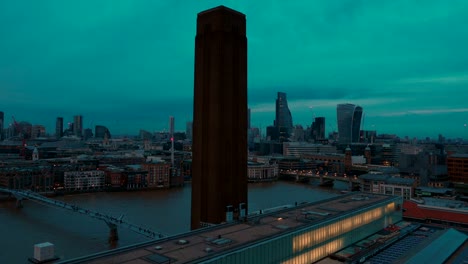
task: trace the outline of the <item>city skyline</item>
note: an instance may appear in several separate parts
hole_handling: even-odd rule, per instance
[[[414,1],[399,0],[378,2],[358,1],[298,1],[291,3],[277,1],[265,6],[263,2],[227,1],[222,4],[246,14],[248,18],[248,97],[252,126],[264,129],[275,120],[275,97],[278,92],[285,92],[295,125],[311,126],[314,117],[322,116],[327,119],[326,132],[336,131],[336,104],[350,103],[362,106],[366,110],[362,129],[413,137],[437,137],[438,133],[450,138],[468,138],[468,109],[464,101],[468,96],[467,32],[466,28],[468,3],[461,1],[426,1],[423,6]],[[152,1],[127,2],[103,1],[97,4],[88,0],[77,3],[54,1],[24,5],[13,2],[0,3],[0,16],[4,25],[0,30],[4,40],[0,44],[0,85],[2,93],[0,104],[5,115],[5,127],[10,123],[12,114],[18,120],[45,125],[48,133],[54,133],[56,117],[64,117],[64,123],[71,122],[76,115],[83,115],[83,128],[92,128],[96,125],[105,125],[114,134],[137,134],[139,129],[154,131],[168,129],[167,118],[174,115],[177,130],[184,130],[185,123],[192,120],[194,40],[195,16],[197,12],[220,4],[217,0],[200,3],[156,3]],[[161,15],[160,10],[171,10]]]

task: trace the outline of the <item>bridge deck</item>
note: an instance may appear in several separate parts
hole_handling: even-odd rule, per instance
[[[163,238],[165,236],[161,233],[155,232],[147,228],[141,227],[123,220],[123,215],[119,217],[115,217],[111,216],[70,204],[43,196],[35,192],[26,190],[13,190],[0,187],[0,192],[10,193],[19,199],[27,199],[41,204],[55,207],[72,211],[78,213],[83,214],[96,219],[104,221],[110,228],[117,226],[123,227],[131,230],[135,232],[146,236],[152,239]]]

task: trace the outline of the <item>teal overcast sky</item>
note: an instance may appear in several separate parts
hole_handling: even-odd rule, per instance
[[[49,133],[54,133],[55,117],[62,116],[65,122],[72,122],[74,115],[83,114],[84,128],[107,125],[113,134],[137,134],[139,129],[153,131],[167,129],[169,115],[175,116],[177,130],[185,130],[185,122],[192,119],[195,26],[197,12],[223,4],[246,14],[248,45],[248,98],[253,126],[264,128],[273,123],[276,95],[278,91],[286,92],[294,124],[310,125],[314,116],[326,116],[327,133],[336,128],[336,104],[341,103],[354,103],[362,106],[365,112],[364,129],[413,137],[438,136],[468,138],[468,57],[468,1],[464,0],[293,0],[252,1],[110,0],[20,0],[0,2],[0,111],[5,112],[5,123],[10,123],[12,114],[19,121],[45,125]]]

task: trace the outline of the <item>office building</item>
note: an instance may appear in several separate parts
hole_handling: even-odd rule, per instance
[[[312,124],[311,133],[311,138],[315,141],[324,140],[325,138],[325,117],[316,117]]]
[[[216,224],[241,218],[246,214],[247,210],[247,55],[246,20],[244,14],[223,6],[204,11],[198,14],[195,49],[194,107],[192,161],[192,195],[191,228],[196,229],[208,224]]]
[[[454,154],[447,157],[447,169],[449,181],[454,184],[455,189],[461,194],[468,195],[468,154]]]
[[[95,129],[94,137],[97,138],[104,139],[107,135],[107,138],[111,138],[111,135],[109,129],[106,127],[101,125],[97,125],[96,124]]]
[[[65,190],[70,191],[93,190],[97,190],[101,189],[105,187],[105,172],[100,170],[94,170],[90,171],[68,171],[64,173],[64,186]]]
[[[46,131],[45,126],[41,125],[33,125],[31,131],[31,139],[37,139],[35,138],[45,137],[46,133]]]
[[[359,142],[361,121],[363,109],[359,106],[352,104],[337,104],[337,114],[338,132],[338,136],[339,134],[338,140],[340,144],[347,144],[355,142]]]
[[[280,140],[284,140],[288,139],[291,134],[293,127],[293,125],[292,116],[288,106],[286,95],[286,93],[280,92],[278,92],[276,102],[276,118],[274,124],[278,132]]]
[[[82,137],[83,135],[83,119],[81,115],[77,115],[79,116],[74,116],[73,129],[73,134],[78,137]]]
[[[193,122],[189,121],[187,122],[186,123],[186,138],[191,141],[193,138]]]
[[[56,138],[61,138],[63,135],[63,117],[57,117],[56,121],[56,125],[55,132]]]

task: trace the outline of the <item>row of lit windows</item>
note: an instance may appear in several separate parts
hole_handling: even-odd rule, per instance
[[[387,214],[393,211],[395,207],[394,202],[383,207],[376,208],[369,211],[358,214],[339,221],[311,231],[302,234],[297,236],[293,240],[293,252],[298,252],[302,250],[313,246],[326,240],[337,236],[350,231],[361,226],[369,223],[383,216],[383,214]]]

